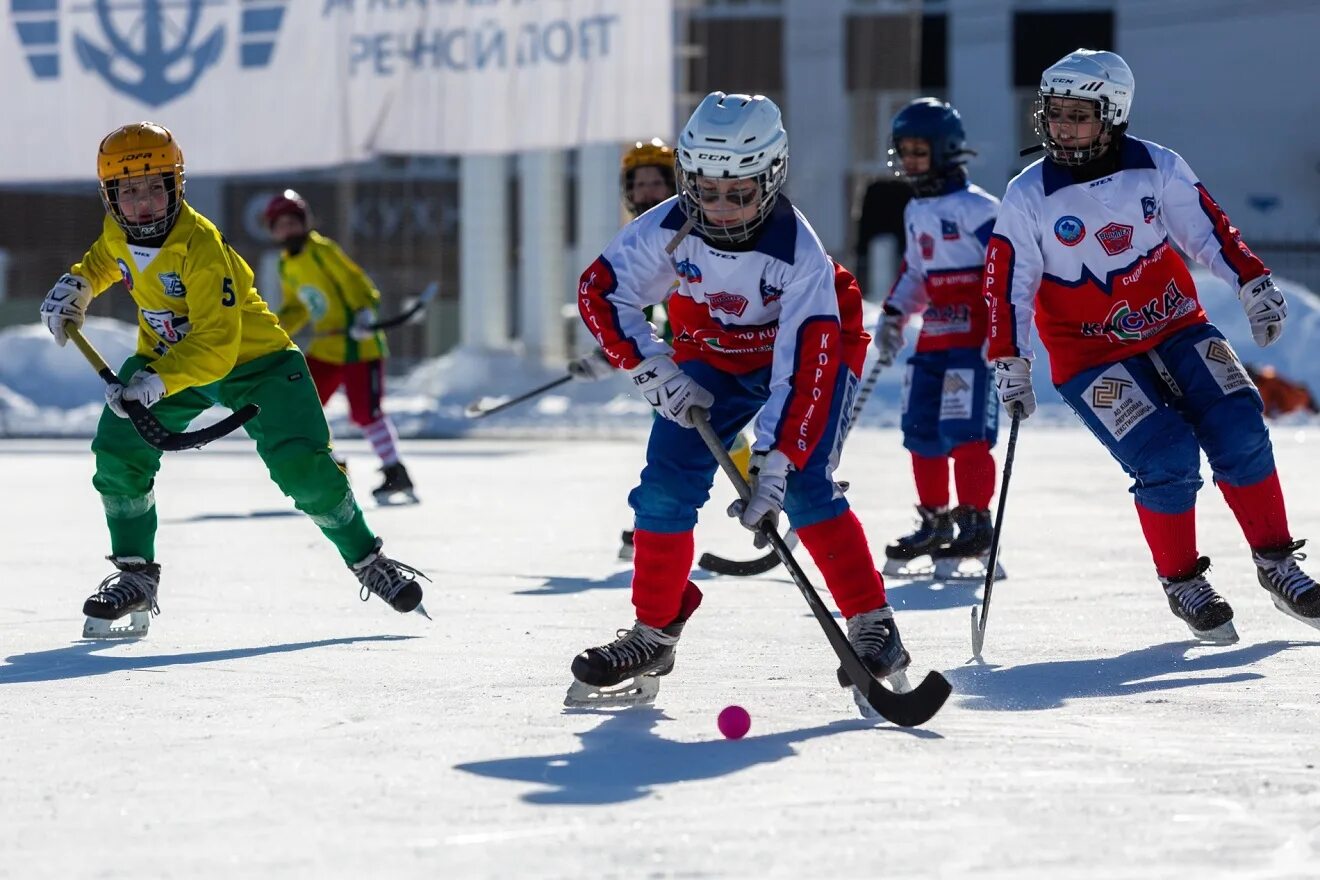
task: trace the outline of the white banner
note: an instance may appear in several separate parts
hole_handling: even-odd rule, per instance
[[[0,117],[9,121],[0,140],[0,181],[53,181],[94,177],[96,145],[106,133],[127,121],[152,120],[170,127],[180,140],[191,173],[212,175],[324,166],[385,153],[438,154],[500,153],[669,136],[673,103],[672,0],[0,0]]]

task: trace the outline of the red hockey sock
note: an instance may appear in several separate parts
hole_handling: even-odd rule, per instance
[[[1153,557],[1157,573],[1161,577],[1170,578],[1183,576],[1193,571],[1197,563],[1195,512],[1194,508],[1178,514],[1159,513],[1144,507],[1139,502],[1136,507],[1141,526]]]
[[[988,510],[994,491],[996,464],[991,454],[988,441],[982,440],[962,444],[953,449],[951,454],[954,464],[954,477],[959,504],[978,510]]]
[[[679,616],[684,590],[688,582],[695,551],[693,532],[659,533],[636,529],[634,533],[634,571],[632,583],[632,596],[637,618],[643,623],[659,628],[667,626]]]
[[[1277,473],[1275,470],[1266,478],[1254,484],[1246,486],[1232,486],[1222,482],[1217,483],[1229,506],[1237,519],[1250,547],[1256,551],[1283,547],[1291,542],[1283,496]]]
[[[875,566],[863,528],[853,512],[849,510],[832,519],[797,529],[797,534],[822,573],[827,587],[845,618],[882,607],[887,603],[883,581]]]
[[[947,457],[930,457],[922,456],[914,452],[911,457],[919,504],[929,508],[947,508],[949,501],[949,470]]]

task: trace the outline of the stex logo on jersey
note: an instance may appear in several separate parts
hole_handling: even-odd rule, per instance
[[[781,298],[783,294],[783,288],[769,284],[763,277],[759,282],[760,294],[763,306],[767,306]]]
[[[703,277],[700,268],[694,263],[688,259],[684,259],[680,261],[672,261],[675,272],[681,277],[690,283],[696,284],[701,282]]]
[[[159,107],[191,91],[207,72],[223,62],[227,45],[238,46],[235,59],[241,68],[265,68],[270,62],[288,0],[201,0],[98,0],[66,5],[63,15],[57,0],[9,0],[16,31],[32,73],[37,80],[57,80],[68,71],[66,57],[72,54],[83,70],[100,78],[111,88],[150,107]],[[236,29],[237,39],[229,35]]]
[[[1095,237],[1109,256],[1116,256],[1132,248],[1133,226],[1111,222],[1095,233]]]
[[[1147,338],[1159,331],[1168,322],[1183,317],[1196,310],[1196,301],[1183,294],[1172,279],[1165,288],[1162,295],[1135,309],[1125,300],[1116,303],[1111,309],[1103,324],[1088,322],[1081,324],[1081,334],[1086,337],[1096,337],[1105,335],[1117,342],[1133,342]]]
[[[122,280],[127,290],[131,292],[134,287],[134,283],[132,274],[126,262],[121,258],[117,258],[116,262],[120,272]]]
[[[959,230],[956,222],[945,219],[940,220],[942,238],[947,241],[959,240],[960,236]]]
[[[924,260],[931,260],[934,254],[935,242],[934,238],[928,233],[923,231],[918,238],[919,246]]]
[[[165,273],[159,273],[158,277],[163,287],[163,290],[166,296],[177,298],[181,298],[186,297],[186,288],[178,273],[174,272],[169,272]]]
[[[744,314],[748,305],[748,301],[746,297],[724,291],[707,294],[706,302],[710,311],[718,311],[740,317]]]
[[[1141,198],[1141,205],[1144,222],[1148,224],[1152,223],[1158,214],[1158,207],[1156,199],[1152,196],[1145,196]]]
[[[1054,225],[1054,233],[1057,239],[1063,244],[1070,247],[1077,245],[1084,237],[1086,232],[1085,225],[1081,219],[1072,215],[1065,215],[1057,220]]]

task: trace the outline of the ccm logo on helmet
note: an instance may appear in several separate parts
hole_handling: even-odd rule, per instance
[[[697,159],[716,162],[725,162],[729,161],[730,156],[717,154],[697,153]]]

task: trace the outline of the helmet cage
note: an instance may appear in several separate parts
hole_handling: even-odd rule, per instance
[[[144,240],[166,235],[172,228],[180,212],[184,197],[185,178],[182,166],[176,165],[174,171],[145,171],[141,173],[118,176],[100,181],[100,195],[106,211],[123,230],[128,238],[134,240]],[[151,182],[156,178],[163,180],[167,198],[165,210],[162,215],[145,222],[128,218],[119,203],[119,193],[122,185],[129,182]]]
[[[677,166],[679,203],[684,214],[693,224],[693,229],[710,242],[741,244],[752,239],[775,206],[779,194],[787,179],[788,156],[785,150],[780,156],[776,157],[766,169],[754,175],[742,176],[726,172],[722,178],[706,175],[684,168],[681,162]],[[738,179],[755,181],[758,188],[758,205],[756,214],[742,223],[731,225],[716,224],[706,217],[697,185],[698,178],[711,179]]]
[[[1046,153],[1056,164],[1068,166],[1079,166],[1087,164],[1100,156],[1112,142],[1118,107],[1105,96],[1090,97],[1051,90],[1039,90],[1034,109],[1035,130]],[[1082,147],[1064,145],[1051,136],[1046,116],[1051,98],[1066,98],[1086,101],[1095,106],[1100,122],[1100,129],[1089,145]]]

